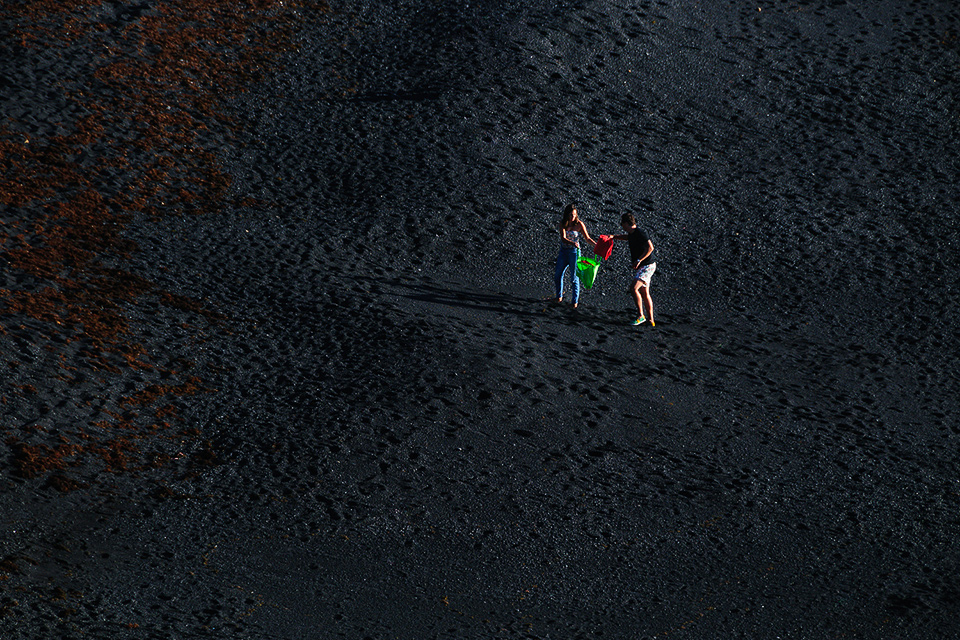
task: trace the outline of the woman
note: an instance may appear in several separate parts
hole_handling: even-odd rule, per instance
[[[577,274],[576,265],[579,255],[579,243],[581,235],[593,247],[596,243],[589,235],[583,222],[579,219],[577,209],[574,204],[569,204],[564,208],[559,228],[561,236],[561,245],[555,268],[555,285],[557,301],[562,302],[563,295],[564,275],[568,268],[571,272],[573,287],[572,305],[575,309],[578,304],[580,289],[580,282]]]

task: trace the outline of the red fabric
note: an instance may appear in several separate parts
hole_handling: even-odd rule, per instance
[[[613,237],[608,235],[600,235],[594,248],[595,254],[606,260],[611,256],[614,244]]]

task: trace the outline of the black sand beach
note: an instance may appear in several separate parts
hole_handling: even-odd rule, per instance
[[[397,2],[13,0],[0,9],[0,350],[4,389],[0,393],[0,638],[448,639],[577,638],[960,638],[960,295],[959,6],[933,0]],[[591,234],[616,233],[621,213],[634,213],[657,247],[656,326],[631,326],[627,248],[620,244],[576,309],[552,301],[560,209],[575,200]]]

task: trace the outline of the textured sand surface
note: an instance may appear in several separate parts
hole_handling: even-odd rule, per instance
[[[960,322],[959,104],[960,8],[936,0],[704,2],[673,0],[554,2],[79,2],[11,2],[0,9],[0,365],[4,373],[0,402],[0,635],[4,638],[485,638],[950,638],[960,636]],[[632,327],[625,246],[619,245],[576,310],[552,302],[559,211],[575,199],[591,234],[617,232],[620,213],[633,212],[657,245],[657,326]]]

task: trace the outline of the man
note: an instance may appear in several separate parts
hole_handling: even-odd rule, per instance
[[[646,233],[637,227],[635,217],[631,214],[623,214],[621,221],[621,226],[625,233],[612,236],[617,240],[624,240],[628,242],[631,254],[633,273],[630,280],[629,290],[634,299],[638,313],[637,319],[633,321],[632,325],[640,325],[649,320],[650,326],[655,326],[653,306],[650,290],[650,283],[652,276],[656,269],[656,264],[654,256],[654,245]],[[646,304],[647,316],[643,311]]]

